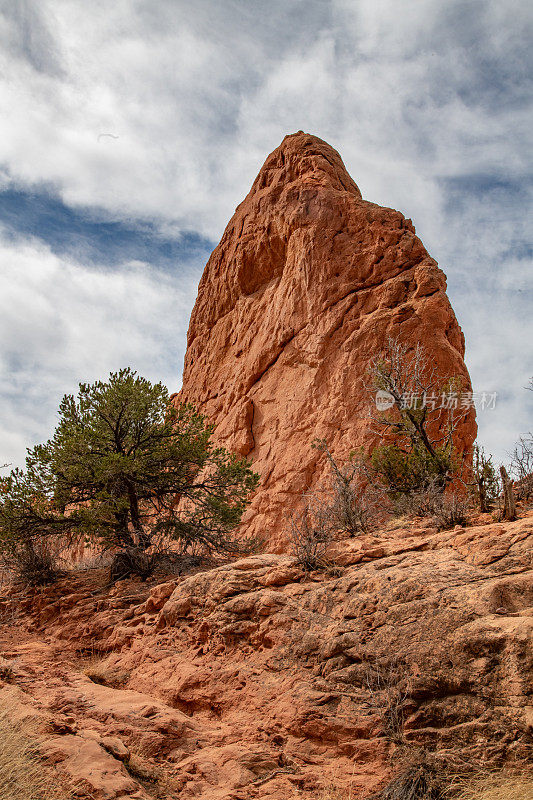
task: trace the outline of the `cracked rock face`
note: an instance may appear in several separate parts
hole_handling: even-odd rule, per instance
[[[388,336],[398,337],[411,346],[420,341],[437,364],[441,376],[461,376],[465,390],[471,385],[464,361],[464,338],[447,297],[445,276],[417,237],[412,223],[397,211],[365,201],[334,148],[316,137],[301,132],[287,137],[266,160],[245,200],[240,204],[206,266],[191,319],[180,400],[194,402],[215,424],[217,441],[251,459],[261,476],[261,487],[246,515],[247,532],[267,538],[272,551],[284,551],[285,521],[302,492],[320,481],[322,465],[311,445],[314,438],[326,438],[335,457],[344,458],[355,448],[369,445],[373,439],[366,413],[372,400],[363,384],[369,360],[381,351]],[[456,433],[460,450],[471,447],[477,430],[473,410]]]

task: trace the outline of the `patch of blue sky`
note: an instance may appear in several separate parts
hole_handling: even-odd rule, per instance
[[[0,193],[0,221],[4,228],[4,235],[16,241],[28,237],[35,238],[45,243],[57,256],[66,256],[86,266],[96,265],[110,268],[131,261],[145,262],[165,271],[181,270],[191,264],[205,263],[214,246],[213,242],[193,231],[185,231],[172,236],[161,232],[157,221],[137,219],[113,220],[101,210],[89,208],[76,208],[65,205],[58,196],[44,189],[34,190],[8,188]]]
[[[477,205],[478,222],[481,226],[485,237],[500,230],[501,234],[494,244],[498,254],[499,261],[510,259],[521,261],[530,260],[533,256],[533,243],[527,219],[532,197],[533,179],[527,176],[519,179],[498,175],[480,173],[444,178],[439,181],[443,191],[445,213],[451,221],[460,219],[468,214],[473,204]],[[509,235],[509,226],[512,226],[513,235]]]
[[[466,201],[469,195],[478,195],[495,192],[502,195],[506,194],[518,200],[522,197],[527,198],[533,185],[533,178],[524,177],[518,180],[501,175],[474,173],[445,178],[441,180],[443,187],[449,195],[460,196]]]

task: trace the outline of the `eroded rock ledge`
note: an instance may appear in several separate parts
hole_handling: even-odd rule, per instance
[[[80,780],[92,798],[138,798],[150,796],[149,789],[128,772],[127,752],[141,752],[172,775],[175,797],[232,800],[255,798],[293,799],[296,788],[308,799],[331,777],[338,786],[352,786],[355,796],[365,797],[389,775],[399,743],[394,723],[395,688],[402,684],[403,736],[408,747],[424,746],[450,764],[525,764],[531,755],[533,636],[532,516],[513,523],[484,525],[440,533],[429,527],[399,525],[376,535],[346,541],[337,545],[338,575],[304,574],[289,556],[264,554],[152,586],[131,580],[105,589],[103,575],[91,573],[32,594],[14,594],[1,600],[2,628],[2,656],[14,666],[0,686],[0,697],[41,722],[44,755],[60,770]],[[79,653],[105,657],[105,672],[121,677],[120,687],[98,685],[80,670]]]

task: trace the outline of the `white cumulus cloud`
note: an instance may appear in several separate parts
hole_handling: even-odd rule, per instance
[[[195,278],[189,274],[177,280],[142,263],[123,264],[111,272],[87,267],[56,256],[37,241],[15,245],[0,241],[0,273],[2,277],[0,305],[0,462],[22,463],[26,447],[44,439],[53,429],[59,402],[64,393],[75,391],[79,382],[103,378],[124,366],[131,366],[151,380],[161,380],[172,390],[178,389],[182,360],[182,349],[179,345],[185,338],[188,314],[195,294]]]
[[[476,388],[500,392],[498,409],[480,418],[482,439],[502,459],[519,430],[529,425],[530,396],[520,388],[533,369],[530,346],[533,330],[522,277],[531,264],[525,257],[528,197],[524,189],[531,152],[531,115],[527,104],[533,7],[525,0],[273,0],[268,4],[255,0],[116,0],[28,0],[4,4],[0,22],[0,106],[3,110],[0,143],[0,186],[30,192],[43,187],[71,207],[101,213],[112,219],[153,223],[167,236],[190,230],[216,241],[265,158],[286,134],[304,128],[336,146],[366,199],[399,209],[412,218],[422,239],[448,275],[449,293],[467,338],[468,360]],[[4,329],[1,350],[5,443],[9,453],[50,430],[50,409],[65,388],[126,361],[176,383],[185,347],[184,331],[201,265],[164,277],[155,266],[119,263],[115,271],[91,269],[73,256],[59,258],[37,241],[5,239],[2,251]]]

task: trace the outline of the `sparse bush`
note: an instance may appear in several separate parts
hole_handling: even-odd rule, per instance
[[[356,781],[350,781],[351,786],[339,788],[336,783],[334,778],[323,786],[318,795],[316,795],[316,800],[356,800],[360,795],[359,787],[355,788],[352,784]],[[299,793],[294,796],[294,800],[303,796]]]
[[[533,800],[533,778],[532,774],[508,775],[487,771],[480,775],[478,770],[474,777],[457,776],[450,772],[440,761],[425,750],[403,757],[398,773],[386,787],[372,796],[369,800]]]
[[[361,459],[356,453],[351,454],[350,460],[341,464],[334,458],[325,440],[315,440],[313,446],[325,454],[329,467],[329,474],[325,485],[321,491],[323,506],[322,516],[326,517],[332,532],[354,536],[368,531],[383,512],[385,495],[381,487],[368,482]]]
[[[9,572],[15,579],[29,586],[43,586],[54,582],[62,573],[57,564],[57,560],[47,540],[41,537],[21,541],[13,540],[1,549],[0,567]]]
[[[501,491],[501,488],[497,473],[492,461],[492,456],[485,455],[484,449],[476,444],[473,451],[472,474],[472,479],[470,486],[479,506],[479,510],[483,513],[491,511],[497,501]]]
[[[383,789],[377,794],[372,796],[372,800],[444,800],[445,794],[444,782],[441,772],[432,760],[424,752],[419,755],[413,757],[410,764],[406,764],[400,773]]]
[[[331,540],[332,532],[329,516],[324,513],[325,509],[314,495],[304,495],[302,510],[292,515],[289,536],[290,549],[298,564],[308,572],[326,567],[326,551],[328,544]]]
[[[396,514],[423,518],[431,517],[439,531],[466,523],[470,506],[468,498],[451,491],[447,491],[443,493],[439,484],[430,482],[425,488],[398,495],[394,502],[394,507]]]
[[[442,493],[440,487],[429,484],[427,488],[411,492],[407,494],[399,495],[394,504],[396,514],[423,518],[431,517],[439,530],[445,530],[459,525],[463,525],[467,522],[470,505],[468,499],[453,492]]]
[[[15,676],[16,672],[16,669],[13,662],[6,659],[0,656],[0,679],[7,683],[11,682]]]
[[[430,485],[437,486],[442,493],[445,487],[445,482],[442,477],[442,463],[446,458],[446,454],[442,454],[442,458],[439,463],[423,448],[415,445],[412,450],[406,452],[400,447],[394,444],[382,444],[372,450],[369,461],[371,472],[386,488],[389,493],[396,497],[422,491]],[[451,470],[451,462],[447,461]]]
[[[517,499],[528,501],[533,497],[533,433],[531,432],[521,436],[514,450],[511,462],[511,471],[512,475],[515,480],[515,491]],[[533,378],[530,378],[529,384],[526,388],[530,391],[533,391]]]
[[[404,735],[403,731],[405,710],[405,706],[411,690],[411,682],[409,670],[404,663],[398,660],[373,665],[368,668],[365,677],[365,687],[369,693],[374,710],[381,715],[386,735],[394,742],[400,744],[404,742]]]
[[[144,753],[141,748],[135,749],[130,748],[130,755],[123,763],[128,773],[146,789],[150,797],[154,797],[157,800],[168,800],[171,798],[178,797],[181,787],[180,782],[165,769],[165,767],[158,764],[154,764]]]
[[[467,499],[454,493],[441,495],[437,499],[433,508],[434,518],[436,525],[439,530],[446,530],[454,527],[457,525],[465,525],[468,519],[469,504]]]
[[[421,518],[434,516],[435,510],[442,495],[442,491],[440,486],[436,486],[430,482],[425,488],[414,490],[410,492],[400,494],[393,500],[393,508],[397,516],[404,516],[417,517]]]
[[[61,553],[61,557],[57,560],[61,566],[65,571],[88,572],[95,570],[109,569],[113,559],[113,555],[110,551],[102,552],[88,552],[83,554],[77,558],[74,550],[68,549]]]
[[[304,494],[301,509],[293,514],[290,526],[289,539],[292,552],[299,564],[308,570],[324,568],[328,565],[326,555],[328,544],[340,538],[354,536],[369,530],[383,509],[383,493],[377,488],[364,483],[359,462],[355,458],[341,465],[333,457],[325,441],[317,439],[312,445],[325,454],[329,467],[329,473],[323,484],[315,491]]]

